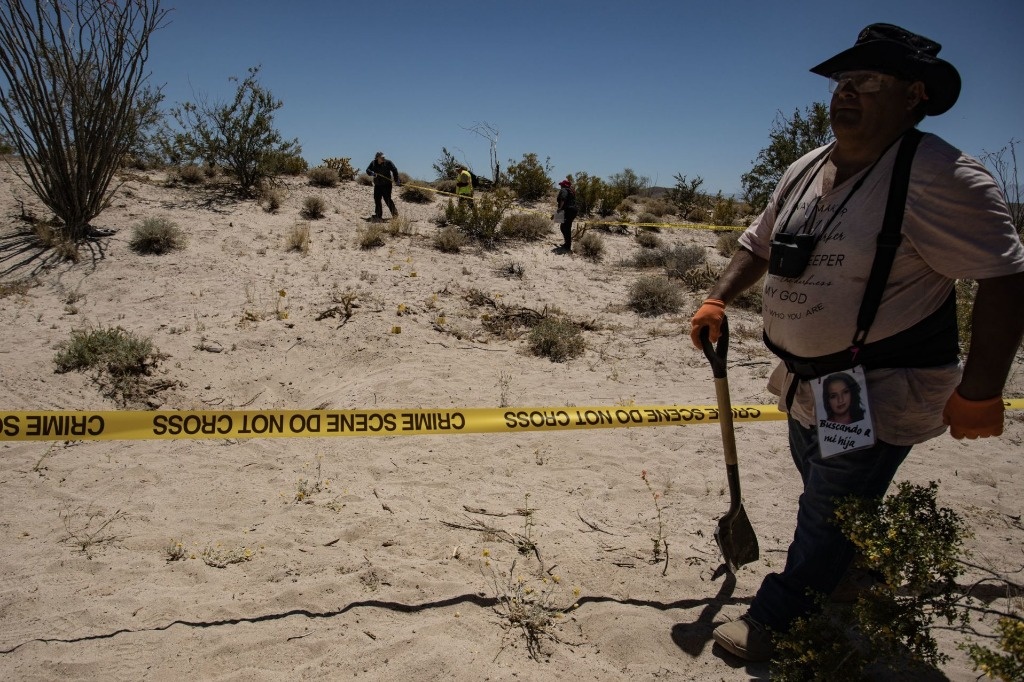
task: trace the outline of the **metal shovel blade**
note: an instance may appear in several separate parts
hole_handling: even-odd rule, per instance
[[[729,570],[734,573],[739,567],[756,561],[759,557],[759,547],[755,532],[741,502],[725,514],[718,522],[714,535],[725,562]],[[733,478],[730,471],[729,479]],[[726,467],[730,469],[737,469],[733,467]]]
[[[730,496],[730,509],[719,521],[715,531],[715,538],[728,568],[732,573],[741,566],[755,561],[760,557],[756,535],[743,507],[742,502],[732,410],[727,377],[726,362],[728,343],[728,321],[723,319],[717,348],[710,342],[708,327],[703,327],[700,336],[704,352],[711,364],[714,377],[719,416]]]

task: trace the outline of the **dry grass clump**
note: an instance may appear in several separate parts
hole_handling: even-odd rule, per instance
[[[37,286],[39,282],[31,278],[27,278],[9,282],[0,282],[0,299],[15,295],[25,295],[33,286]]]
[[[531,329],[528,339],[530,350],[535,355],[548,358],[554,362],[564,362],[569,359],[582,355],[585,349],[585,342],[582,335],[580,326],[575,322],[555,317],[547,317]]]
[[[366,186],[373,186],[373,178],[365,173],[360,173],[356,179],[358,184]]]
[[[525,272],[525,266],[521,263],[517,261],[507,261],[498,268],[498,274],[509,279],[523,279]]]
[[[358,243],[361,250],[368,250],[384,246],[386,242],[385,237],[386,228],[384,223],[375,222],[368,225],[359,232]]]
[[[434,247],[444,253],[457,253],[468,243],[468,237],[455,226],[450,225],[441,229],[435,236],[433,242]]]
[[[159,255],[177,249],[183,248],[185,241],[183,233],[173,221],[164,217],[148,218],[134,228],[129,244],[130,248],[141,254],[154,254]]]
[[[735,254],[739,249],[739,241],[742,231],[736,230],[724,231],[720,233],[716,243],[716,249],[720,255],[728,258]]]
[[[385,230],[387,234],[393,237],[404,236],[412,236],[415,232],[412,222],[406,215],[401,215],[392,216],[386,224]]]
[[[663,242],[659,236],[652,230],[647,228],[642,228],[636,235],[635,240],[639,246],[645,249],[657,249],[663,247]]]
[[[707,257],[704,248],[696,245],[688,245],[678,244],[665,252],[665,268],[667,276],[674,278],[681,278],[689,271],[705,263]]]
[[[499,238],[526,241],[538,241],[551,233],[553,224],[548,218],[536,213],[514,213],[504,217],[499,226]]]
[[[291,251],[298,251],[304,255],[308,253],[310,242],[310,228],[308,224],[300,223],[291,228],[286,238],[286,250]]]
[[[326,213],[326,203],[323,198],[316,196],[311,196],[304,199],[300,214],[304,218],[311,220],[322,219]]]
[[[269,213],[277,213],[283,204],[285,198],[285,194],[280,188],[268,188],[263,193],[264,210]]]
[[[430,191],[418,185],[407,184],[403,186],[399,196],[403,201],[420,204],[429,204],[433,202],[433,196]]]
[[[657,223],[659,222],[658,217],[652,213],[646,211],[639,214],[635,222],[642,224]],[[658,232],[659,228],[655,226],[650,226],[646,228]]]
[[[650,317],[673,312],[678,312],[682,305],[683,299],[681,292],[668,278],[662,275],[648,275],[642,277],[629,287],[628,306],[642,316]]]
[[[203,183],[206,176],[201,167],[193,164],[177,168],[176,174],[178,179],[183,183],[189,185],[198,185]]]
[[[307,178],[310,185],[324,188],[337,186],[339,179],[339,174],[337,170],[324,166],[318,166],[307,171]]]
[[[603,239],[597,234],[588,231],[581,236],[576,242],[577,246],[577,252],[587,259],[594,262],[598,262],[603,259],[605,252],[605,247]]]

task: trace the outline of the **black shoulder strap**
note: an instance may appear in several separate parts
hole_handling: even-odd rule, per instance
[[[905,211],[912,162],[923,133],[914,128],[906,133],[901,141],[894,164],[882,227],[877,239],[876,253],[858,315],[856,332],[853,341],[853,349],[860,347],[864,342],[876,315],[894,260],[896,251],[902,240],[902,224]]]

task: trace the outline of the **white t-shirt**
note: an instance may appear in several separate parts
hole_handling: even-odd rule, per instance
[[[793,354],[809,358],[848,349],[856,331],[856,320],[876,250],[876,238],[881,229],[898,142],[873,165],[825,193],[822,162],[811,168],[790,191],[784,204],[776,210],[775,202],[798,174],[821,154],[821,148],[803,157],[786,171],[767,210],[741,235],[740,244],[761,258],[768,259],[772,235],[784,226],[787,232],[801,232],[809,221],[811,232],[821,235],[806,270],[796,279],[766,275],[763,296],[764,327],[771,341]],[[1001,190],[984,166],[934,135],[926,134],[918,147],[913,163],[902,229],[902,238],[878,311],[867,338],[869,343],[908,329],[934,311],[946,300],[957,279],[986,279],[1024,271],[1024,248],[1013,226]],[[958,366],[941,368],[873,370],[867,373],[869,397],[879,439],[896,444],[915,444],[942,432],[941,409],[960,379]],[[807,385],[802,384],[794,400],[792,415],[807,427],[814,422],[813,398]],[[768,388],[784,393],[791,379],[776,372]]]

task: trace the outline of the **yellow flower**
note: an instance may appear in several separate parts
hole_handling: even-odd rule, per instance
[[[487,557],[491,556],[490,555],[490,550],[485,548],[482,552],[482,556]]]

